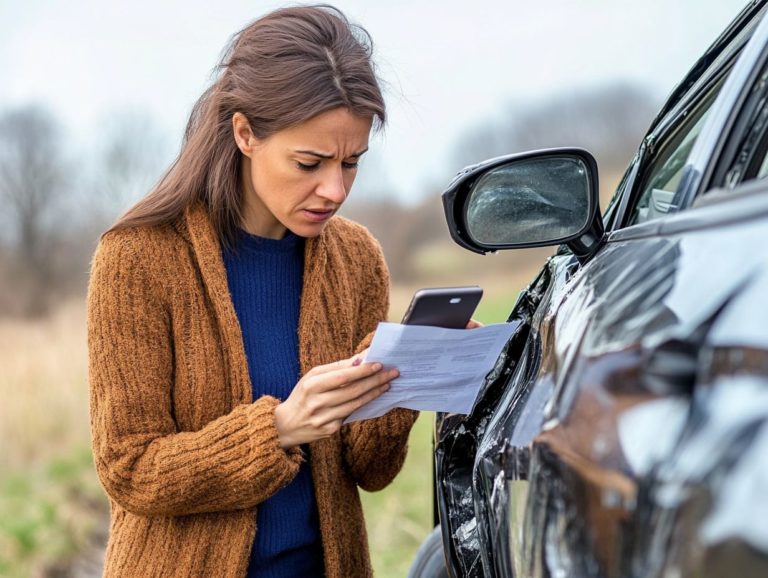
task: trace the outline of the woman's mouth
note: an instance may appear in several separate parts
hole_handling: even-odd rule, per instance
[[[307,219],[314,222],[322,222],[328,219],[333,215],[335,211],[331,209],[327,210],[313,209],[304,209],[302,212]]]

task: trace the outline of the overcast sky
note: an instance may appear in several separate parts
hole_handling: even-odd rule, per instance
[[[460,1],[342,0],[333,3],[370,31],[375,43],[377,61],[384,79],[392,86],[387,92],[390,122],[385,135],[372,141],[370,170],[407,200],[427,187],[442,187],[458,168],[449,162],[461,135],[477,123],[502,117],[518,106],[597,85],[626,81],[647,87],[660,101],[745,4],[745,0],[555,0],[540,3],[527,0]],[[210,73],[230,36],[256,17],[286,3],[233,0],[136,0],[129,2],[86,0],[0,0],[0,110],[32,102],[47,106],[63,121],[71,137],[86,151],[109,115],[127,110],[150,114],[176,147],[191,106],[210,81]]]

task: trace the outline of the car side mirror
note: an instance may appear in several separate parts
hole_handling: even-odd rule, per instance
[[[537,151],[500,157],[465,169],[457,175],[443,194],[443,203],[452,237],[458,244],[475,252],[485,253],[497,250],[567,244],[580,260],[586,260],[593,254],[603,237],[604,228],[599,211],[597,166],[593,156],[585,150],[569,148]]]

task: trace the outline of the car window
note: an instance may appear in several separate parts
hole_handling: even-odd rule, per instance
[[[751,86],[746,87],[748,91],[723,147],[723,152],[714,170],[710,185],[703,194],[713,190],[732,189],[743,182],[768,177],[768,46],[764,46],[756,66],[759,71],[751,82]],[[762,7],[759,14],[754,21],[764,18],[768,9],[767,5]]]
[[[715,185],[731,189],[743,182],[756,179],[762,179],[768,177],[768,70],[764,70],[754,86],[737,123],[732,140],[737,141],[734,147],[727,173],[722,179],[715,179]]]
[[[639,224],[663,217],[670,212],[670,208],[682,176],[686,161],[699,135],[712,105],[724,81],[719,80],[680,123],[678,127],[658,147],[658,151],[651,163],[646,169],[637,201],[630,218],[629,225]]]
[[[661,218],[686,207],[678,205],[681,201],[681,183],[690,155],[705,124],[711,107],[739,56],[752,35],[758,23],[768,8],[768,3],[757,7],[760,12],[751,15],[747,21],[726,31],[710,51],[704,55],[678,87],[653,124],[650,132],[639,152],[639,161],[636,167],[637,177],[630,185],[631,189],[623,192],[626,209],[619,207],[616,226],[626,226],[639,224]],[[684,203],[687,207],[691,200],[686,198]],[[690,185],[687,178],[684,186]]]

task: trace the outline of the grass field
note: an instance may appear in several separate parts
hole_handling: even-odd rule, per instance
[[[377,577],[392,578],[404,578],[415,553],[421,542],[432,528],[432,462],[431,445],[434,414],[424,412],[416,422],[409,441],[409,452],[402,472],[389,487],[379,492],[373,493],[361,492],[374,569]]]
[[[105,531],[107,504],[92,467],[90,456],[86,351],[83,302],[73,302],[62,306],[48,319],[33,322],[0,321],[0,480],[0,576],[19,578],[68,575],[62,572]],[[431,433],[434,415],[424,414],[418,420],[411,435],[409,455],[402,473],[390,487],[378,493],[362,493],[375,571],[378,578],[403,578],[416,550],[431,528]],[[485,323],[503,321],[517,292],[500,291],[488,293],[476,317]],[[401,315],[412,292],[412,287],[393,290],[393,316]]]
[[[106,512],[106,503],[93,471],[90,453],[84,310],[82,303],[72,303],[62,307],[49,319],[33,322],[5,321],[0,324],[0,435],[2,447],[0,454],[0,576],[20,577],[54,576],[56,570],[67,567],[103,528]]]

